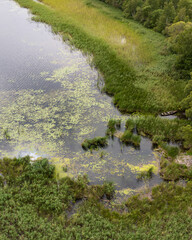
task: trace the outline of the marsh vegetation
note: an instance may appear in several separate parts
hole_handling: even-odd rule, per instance
[[[30,82],[36,84],[23,87],[21,91],[14,92],[11,87],[16,79],[9,79],[9,98],[6,87],[2,91],[1,98],[4,105],[0,110],[2,124],[1,145],[8,144],[9,148],[33,142],[40,148],[54,156],[51,160],[54,165],[44,158],[31,162],[30,157],[4,158],[0,159],[0,208],[2,212],[0,219],[0,239],[140,239],[190,239],[192,230],[191,213],[191,193],[192,166],[181,161],[179,156],[192,153],[191,96],[192,85],[190,80],[191,62],[191,5],[190,1],[159,2],[122,0],[118,1],[105,1],[120,9],[115,8],[96,0],[40,0],[43,4],[30,0],[15,0],[22,6],[31,10],[33,20],[49,24],[54,33],[58,33],[72,48],[66,53],[71,54],[76,47],[84,53],[74,53],[74,60],[66,57],[65,61],[59,58],[51,59],[51,64],[57,65],[57,70],[47,65],[51,72],[44,70],[39,75],[50,85],[49,89],[36,89],[37,85],[35,73]],[[117,205],[110,200],[121,192],[130,193],[129,181],[144,184],[146,192],[126,199],[124,204]],[[123,113],[135,113],[130,116],[116,116],[110,103],[106,104],[106,98],[101,98],[91,80],[99,77],[103,77],[105,84],[102,91],[113,97],[113,103]],[[144,139],[160,151],[159,168],[151,150],[146,153],[142,149]],[[184,119],[164,119],[156,116],[160,113],[173,110],[184,115]],[[155,184],[154,178],[158,176],[158,169],[162,179],[168,181],[146,191],[146,184]],[[122,148],[120,152],[106,150],[117,143]],[[104,180],[106,176],[116,179],[115,185]],[[90,184],[89,179],[94,174],[94,181],[102,184]],[[87,66],[83,59],[83,54],[88,55]],[[185,180],[185,186],[180,186],[178,180]],[[119,131],[125,122],[125,132]],[[105,207],[106,200],[110,207],[113,211]],[[89,151],[82,152],[80,142],[84,149]],[[71,144],[73,137],[77,144]],[[73,146],[80,151],[73,152]],[[119,182],[125,189],[119,189]],[[98,150],[109,145],[105,150]],[[105,137],[94,137],[99,135]]]
[[[1,173],[4,175],[0,179],[0,207],[1,211],[0,220],[0,239],[20,239],[37,239],[35,240],[50,239],[56,240],[63,239],[104,239],[135,239],[136,237],[142,239],[164,239],[167,235],[174,239],[180,237],[183,239],[188,239],[192,232],[191,211],[191,182],[188,182],[184,188],[174,183],[165,183],[153,188],[152,192],[148,193],[149,198],[139,195],[129,198],[124,205],[116,206],[116,211],[111,211],[104,207],[104,202],[101,198],[106,195],[109,199],[113,196],[114,188],[111,183],[105,183],[102,185],[88,185],[88,181],[87,177],[79,177],[75,180],[67,177],[57,180],[55,178],[55,167],[49,164],[47,159],[43,159],[31,164],[29,156],[24,158],[14,159],[5,158],[0,160]],[[77,206],[74,213],[72,206],[80,200],[82,201]],[[162,237],[162,228],[164,232]],[[68,214],[72,211],[72,215]]]
[[[82,148],[86,150],[90,149],[91,150],[99,148],[105,148],[103,147],[107,146],[108,142],[107,144],[107,137],[95,137],[97,138],[89,139],[85,139],[82,144]]]

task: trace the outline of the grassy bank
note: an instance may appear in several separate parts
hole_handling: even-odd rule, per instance
[[[65,239],[78,240],[121,239],[190,239],[192,231],[191,192],[192,187],[190,181],[184,188],[173,183],[169,184],[165,183],[157,187],[153,188],[152,192],[148,192],[146,196],[142,195],[138,195],[131,198],[123,205],[115,206],[118,211],[111,211],[105,208],[100,200],[105,194],[109,198],[112,196],[114,189],[112,185],[106,183],[102,186],[94,185],[90,186],[86,177],[78,177],[76,180],[68,178],[64,178],[56,180],[54,166],[49,164],[46,159],[39,160],[34,163],[30,163],[30,159],[27,157],[18,159],[9,159],[5,158],[0,160],[0,208],[1,212],[0,219],[0,240],[31,239],[39,240],[50,239],[56,240]]]
[[[97,1],[79,1],[75,0],[69,1],[53,0],[55,1],[44,0],[43,2],[51,7],[45,6],[29,0],[16,0],[21,6],[29,8],[36,16],[34,19],[44,22],[52,26],[53,30],[62,34],[64,39],[68,39],[74,45],[78,48],[94,56],[94,64],[104,76],[105,82],[105,91],[114,96],[114,102],[122,112],[134,112],[138,111],[145,112],[159,112],[177,108],[178,103],[183,97],[183,89],[185,84],[181,81],[175,81],[168,75],[169,67],[174,61],[175,56],[166,56],[162,53],[165,46],[164,37],[159,34],[147,29],[132,21],[125,20],[120,11],[110,7],[105,6]]]

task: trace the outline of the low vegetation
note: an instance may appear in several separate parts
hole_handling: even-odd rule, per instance
[[[143,171],[139,173],[138,172],[137,179],[140,180],[144,180],[145,181],[151,179],[153,174],[153,167],[150,167],[147,171]]]
[[[136,117],[133,117],[127,121],[126,126],[131,126],[129,125],[135,126],[138,132],[138,134],[151,137],[153,139],[154,143],[157,143],[164,140],[169,141],[174,141],[172,142],[178,141],[185,140],[186,137],[181,132],[182,128],[183,130],[187,124],[191,126],[191,121],[185,120],[175,119],[171,120],[153,116],[152,115],[144,116],[140,116],[140,115]]]
[[[187,167],[187,166],[183,164],[179,164],[174,161],[175,160],[167,159],[166,157],[162,157],[160,163],[160,173],[163,179],[166,180],[175,181],[181,179],[191,180],[192,178],[192,167]]]
[[[115,132],[116,132],[117,129],[120,129],[121,125],[121,120],[111,119],[110,119],[107,126],[106,134],[107,136],[111,136],[113,137]]]
[[[136,147],[139,147],[140,145],[141,137],[138,135],[134,134],[128,130],[126,130],[123,134],[121,138],[119,139],[126,144],[132,144]]]
[[[55,168],[44,159],[31,163],[29,157],[17,159],[11,159],[5,158],[0,160],[0,170],[1,174],[0,183],[0,207],[1,211],[0,220],[0,240],[28,239],[35,240],[54,239],[52,240],[69,239],[74,240],[78,239],[87,240],[91,239],[95,240],[108,239],[144,239],[148,240],[159,239],[167,239],[170,235],[170,239],[187,239],[191,238],[192,226],[191,204],[192,182],[187,182],[186,187],[182,187],[173,183],[164,183],[152,189],[152,192],[148,194],[151,198],[145,198],[141,195],[137,195],[130,198],[126,201],[125,206],[118,206],[118,209],[126,210],[123,214],[105,208],[100,200],[103,196],[107,196],[110,200],[114,193],[114,186],[110,183],[104,183],[104,185],[87,185],[88,181],[86,177],[79,177],[75,180],[67,177],[62,179],[56,180],[55,175]],[[81,203],[75,205],[80,199]]]
[[[92,149],[91,150],[99,148],[103,148],[103,147],[107,146],[108,142],[107,141],[107,137],[96,137],[92,139],[85,139],[82,144],[82,148],[86,150]]]
[[[179,148],[176,146],[171,146],[166,143],[161,142],[159,145],[166,153],[168,157],[171,157],[172,159],[176,158],[176,157],[179,153]]]

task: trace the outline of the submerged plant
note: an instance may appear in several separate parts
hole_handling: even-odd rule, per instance
[[[10,136],[8,129],[5,129],[3,132],[4,137],[8,140],[10,140],[11,137]]]
[[[106,152],[105,151],[101,151],[100,154],[100,158],[103,158],[106,154]]]

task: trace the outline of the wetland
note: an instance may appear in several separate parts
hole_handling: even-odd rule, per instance
[[[150,14],[143,23],[142,15],[150,1],[135,2],[137,14],[129,15],[131,0],[39,0],[1,0],[0,5],[1,30],[0,39],[0,194],[0,240],[48,240],[109,240],[114,239],[121,240],[140,239],[145,240],[192,239],[192,181],[192,107],[192,82],[189,71],[191,62],[190,48],[186,44],[191,38],[191,23],[178,20],[186,14],[185,21],[192,20],[190,0],[170,2],[164,6],[158,5],[159,1],[154,0],[149,12],[161,15],[157,26],[163,29],[148,29],[156,18],[150,19]],[[162,26],[167,13],[175,8],[171,15],[178,15]],[[178,26],[181,32],[174,33]],[[184,70],[183,61],[188,65]],[[164,31],[171,35],[166,37]]]
[[[120,113],[114,105],[111,98],[101,91],[103,84],[103,77],[92,63],[92,56],[84,54],[70,45],[63,42],[60,36],[54,34],[49,26],[44,24],[31,21],[31,15],[26,9],[20,8],[14,1],[3,1],[0,8],[2,21],[8,24],[1,24],[1,51],[1,57],[0,96],[1,100],[0,109],[1,132],[0,139],[1,157],[23,157],[28,154],[34,160],[40,157],[47,157],[56,167],[58,177],[68,176],[72,177],[87,174],[91,184],[103,183],[105,181],[113,181],[116,188],[122,195],[135,192],[146,184],[137,180],[137,173],[141,170],[154,166],[155,172],[153,178],[149,181],[151,186],[161,182],[158,172],[158,153],[154,152],[151,141],[147,138],[142,137],[139,149],[123,145],[118,138],[110,139],[107,147],[89,152],[84,151],[81,146],[84,139],[100,136],[104,137],[109,119],[122,119],[122,130],[124,130],[125,121],[129,117]],[[14,28],[16,23],[19,28]],[[67,172],[62,170],[67,167]]]

